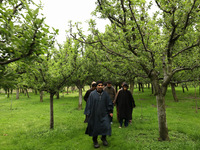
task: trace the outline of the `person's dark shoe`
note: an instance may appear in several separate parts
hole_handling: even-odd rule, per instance
[[[105,138],[101,138],[102,141],[104,146],[108,146],[108,142],[107,141]]]
[[[94,148],[99,148],[101,146],[97,143],[99,142],[94,142]]]

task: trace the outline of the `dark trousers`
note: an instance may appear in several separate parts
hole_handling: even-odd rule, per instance
[[[110,120],[111,123],[113,121],[113,117],[109,116]]]
[[[95,143],[99,142],[97,140],[98,136],[93,136],[93,142]],[[102,135],[102,140],[106,140],[106,135]]]
[[[127,127],[128,125],[129,120],[128,119],[120,119],[119,122],[121,127],[122,127],[123,121],[124,120],[126,120],[124,122],[124,126]]]
[[[110,122],[113,122],[113,116],[112,118],[109,114]],[[114,111],[114,104],[112,102],[113,108],[113,113]]]

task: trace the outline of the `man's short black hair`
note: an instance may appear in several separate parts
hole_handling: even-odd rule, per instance
[[[97,81],[96,84],[97,85],[101,83],[103,84],[103,81]]]
[[[123,87],[126,86],[128,88],[129,87],[127,83],[125,83],[124,82]]]
[[[111,81],[107,81],[107,84],[112,84],[112,82]]]

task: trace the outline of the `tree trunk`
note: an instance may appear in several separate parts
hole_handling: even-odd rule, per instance
[[[141,87],[139,82],[138,85],[139,91],[141,91]]]
[[[54,127],[54,121],[53,108],[53,100],[54,94],[52,93],[50,93],[50,129],[53,129]]]
[[[79,102],[78,109],[81,110],[82,108],[82,88],[78,88],[79,90]]]
[[[29,97],[28,88],[27,90],[26,88],[26,92],[29,99]]]
[[[200,94],[200,82],[199,84],[199,96]]]
[[[23,89],[23,92],[26,97],[27,92],[26,94],[26,89]]]
[[[169,140],[168,133],[167,123],[166,118],[165,101],[165,99],[163,95],[164,94],[159,93],[156,95],[157,105],[158,116],[159,132],[159,140],[164,141],[165,141]]]
[[[154,87],[152,83],[151,86],[152,94],[154,94]]]
[[[57,92],[56,95],[56,99],[59,99],[60,97],[59,92]]]
[[[198,108],[197,99],[197,95],[196,92],[197,94],[196,89],[196,85],[195,87],[195,96],[196,108],[196,113],[198,113]]]
[[[182,88],[183,94],[185,91],[184,90],[184,86],[182,84]]]
[[[144,84],[141,84],[142,90],[143,93],[144,91]]]
[[[141,88],[143,93],[144,91],[143,83],[138,83],[139,85],[139,91],[141,91]]]
[[[69,94],[69,87],[67,85],[67,94]]]
[[[40,102],[43,102],[43,91],[40,91]]]
[[[163,84],[161,87],[160,85],[158,76],[156,72],[152,71],[151,74],[151,80],[154,88],[155,96],[156,94],[157,108],[158,121],[159,131],[159,136],[158,140],[163,141],[167,141],[169,140],[168,131],[166,116],[165,101],[165,97],[167,90],[167,85],[168,87],[167,83],[164,87]]]
[[[74,85],[73,87],[72,85],[71,88],[72,93],[74,93],[75,89]]]
[[[16,99],[19,99],[19,88],[17,88],[16,91]]]
[[[186,90],[189,91],[189,90],[186,84],[185,86]]]
[[[150,88],[150,83],[147,84],[148,88],[149,90]]]
[[[130,91],[133,95],[134,87],[134,81],[131,81],[130,84]]]
[[[186,84],[184,84],[183,86],[182,84],[182,89],[184,94],[185,90],[184,91],[185,87],[188,92],[188,88]]]
[[[35,95],[37,95],[37,89],[35,89]]]
[[[8,99],[10,95],[10,91],[8,87],[7,92],[7,97]]]
[[[171,88],[173,97],[175,102],[178,102],[178,99],[176,95],[175,87],[175,83],[171,83]]]

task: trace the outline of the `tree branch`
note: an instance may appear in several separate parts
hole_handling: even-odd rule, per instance
[[[171,14],[171,11],[164,10],[158,2],[157,0],[155,0],[155,1],[157,5],[163,12]]]
[[[123,25],[122,21],[121,23],[120,21],[121,20],[119,20],[113,16],[109,15],[111,14],[105,14],[107,15],[109,20],[110,20],[111,23],[114,23],[114,21],[116,25],[121,28]],[[103,11],[104,10],[103,5],[101,0],[98,0],[98,3],[101,11]],[[110,5],[109,7],[111,7]]]
[[[181,50],[171,57],[173,58],[186,51],[192,48],[200,45],[200,40],[197,40],[199,41],[195,44],[192,44],[192,45],[185,48]]]
[[[191,14],[193,9],[194,9],[195,4],[197,0],[194,0],[193,4],[190,10],[187,15],[186,21],[183,29],[184,31],[187,27],[189,22],[190,14]]]
[[[147,48],[145,42],[144,41],[144,37],[143,37],[141,29],[136,19],[131,6],[131,2],[132,1],[128,0],[129,4],[129,7],[133,18],[136,24],[141,37],[143,46],[145,50],[145,51],[150,52]]]
[[[0,65],[3,65],[11,63],[17,61],[21,59],[29,56],[33,53],[35,49],[34,48],[36,39],[37,33],[39,30],[39,29],[41,26],[44,19],[45,18],[43,18],[40,23],[35,30],[35,31],[32,38],[33,39],[31,45],[30,43],[30,48],[27,54],[23,54],[20,56],[16,58],[11,59],[6,61],[0,62]]]
[[[175,26],[174,19],[174,14],[176,9],[175,8],[172,10],[173,16],[172,23],[171,23],[173,27],[174,27],[170,37],[168,48],[168,51],[170,51],[170,47],[172,47],[174,45],[175,41],[179,40],[177,39],[182,35],[179,34],[175,36],[174,37],[175,33],[176,30],[177,26],[176,24]],[[194,0],[193,4],[189,12],[188,12],[184,26],[182,29],[182,31],[185,31],[187,27],[189,22],[190,14],[191,14],[193,9],[194,9],[195,4],[197,0]]]
[[[122,24],[126,24],[126,13],[127,11],[125,7],[124,6],[124,0],[121,0],[121,4],[124,14],[124,23]]]
[[[12,16],[11,14],[8,20],[8,22],[10,22],[12,18],[17,12],[17,11],[22,9],[24,7],[18,8],[23,5],[22,1],[21,3],[17,5],[14,7],[13,6],[13,11]]]
[[[185,67],[187,68],[182,67],[174,69],[172,72],[174,74],[181,71],[186,70],[192,70],[196,68],[200,68],[200,65],[195,65],[192,67]]]
[[[175,83],[176,84],[188,82],[198,81],[200,80],[193,80],[189,79],[187,80],[175,81],[170,81],[170,83]]]
[[[98,38],[101,45],[105,48],[107,52],[113,55],[119,56],[123,58],[125,58],[131,61],[130,58],[130,57],[125,56],[114,51],[108,48],[103,42],[100,38],[98,34],[95,35],[98,37]]]

